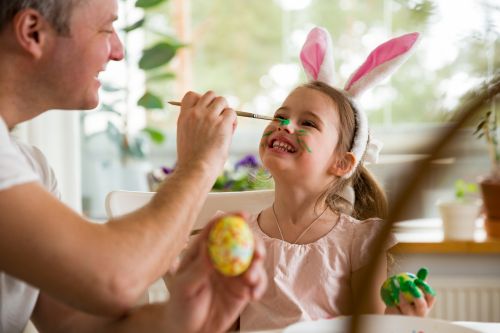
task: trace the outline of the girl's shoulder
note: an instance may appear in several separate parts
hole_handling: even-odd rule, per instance
[[[349,215],[341,214],[339,221],[339,230],[341,230],[343,234],[350,234],[351,239],[352,243],[361,243],[358,245],[371,243],[382,231],[387,222],[385,220],[378,218],[371,218],[363,220],[359,220]],[[394,245],[396,242],[394,235],[391,233],[389,237],[388,244]]]

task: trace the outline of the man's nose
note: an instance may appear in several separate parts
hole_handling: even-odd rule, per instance
[[[124,57],[124,52],[123,45],[120,40],[116,32],[114,32],[111,42],[110,59],[115,61],[119,61],[123,59]]]

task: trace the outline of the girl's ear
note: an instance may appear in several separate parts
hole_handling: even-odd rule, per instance
[[[365,91],[391,75],[398,67],[408,59],[415,47],[419,39],[419,33],[413,32],[390,40],[380,45],[371,52],[365,61],[351,76],[345,85],[344,90],[349,92],[351,96],[356,97],[360,95]]]
[[[316,27],[310,31],[300,53],[300,59],[306,74],[309,80],[315,81],[315,80],[324,82],[331,85],[333,83],[334,69],[333,48],[330,34],[324,28]]]
[[[335,159],[334,163],[332,165],[329,170],[330,174],[332,174],[338,177],[341,177],[351,172],[351,170],[355,167],[356,163],[356,159],[355,155],[351,152],[346,152],[342,157]]]

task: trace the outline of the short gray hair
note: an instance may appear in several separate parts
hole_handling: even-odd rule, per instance
[[[29,8],[36,10],[48,21],[59,34],[64,35],[70,35],[70,30],[69,25],[72,12],[76,4],[85,1],[83,0],[0,0],[0,31],[4,29],[7,24],[13,19],[16,14],[22,10]]]

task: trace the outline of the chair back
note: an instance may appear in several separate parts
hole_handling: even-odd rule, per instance
[[[193,232],[202,229],[215,215],[219,211],[229,212],[240,211],[245,211],[251,214],[255,214],[259,212],[263,209],[271,205],[274,199],[274,190],[260,190],[256,191],[232,192],[210,192],[193,227]],[[108,218],[115,218],[119,216],[124,215],[140,208],[148,203],[155,194],[155,192],[136,192],[130,191],[119,190],[110,192],[106,197],[105,204],[106,211]],[[148,288],[148,292],[139,300],[139,304],[162,302],[168,300],[169,294],[164,282],[161,278]]]
[[[230,192],[209,192],[207,198],[194,225],[193,230],[197,230],[202,229],[211,218],[215,215],[217,211],[229,212],[240,211],[245,211],[251,214],[255,214],[259,212],[263,209],[270,206],[274,199],[274,190],[258,190],[254,191]],[[156,192],[140,192],[117,190],[109,193],[106,198],[105,205],[106,211],[108,218],[114,218],[131,212],[147,204]]]

